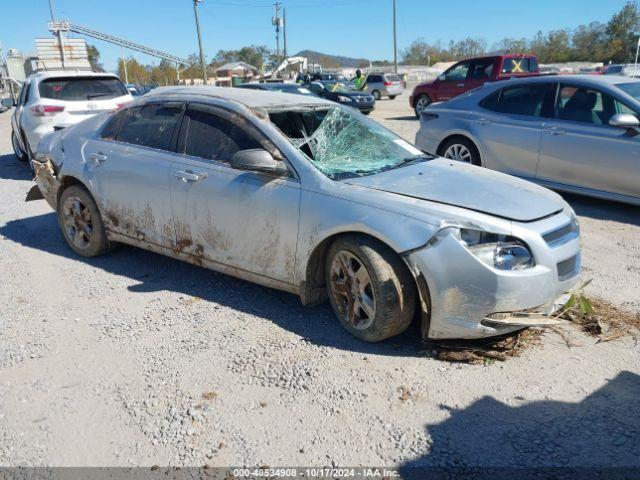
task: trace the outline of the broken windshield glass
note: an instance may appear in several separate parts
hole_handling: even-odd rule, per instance
[[[313,165],[326,175],[334,179],[366,175],[397,167],[415,160],[433,158],[375,122],[358,114],[339,107],[332,107],[314,111],[312,116],[318,126],[314,129],[315,125],[309,125],[310,114],[286,112],[293,115],[302,115],[298,130],[302,137],[291,135],[290,123],[291,119],[281,129],[298,149],[307,156]],[[279,123],[279,119],[272,117],[272,121]]]

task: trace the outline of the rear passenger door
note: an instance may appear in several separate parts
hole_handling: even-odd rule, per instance
[[[471,113],[469,129],[480,144],[482,165],[491,169],[526,178],[535,178],[537,170],[542,130],[552,107],[556,83],[540,83],[506,87],[493,93],[480,102],[480,108]]]
[[[175,244],[175,229],[171,221],[171,201],[169,193],[170,168],[175,155],[172,151],[179,122],[184,110],[184,104],[177,102],[153,103],[130,108],[114,116],[101,133],[100,138],[88,142],[83,150],[83,156],[89,171],[89,177],[93,177],[93,192],[101,211],[105,226],[109,231],[165,248],[173,248]]]
[[[177,249],[183,253],[219,264],[221,270],[233,273],[237,269],[289,284],[293,283],[297,239],[300,196],[300,184],[293,174],[288,177],[275,177],[269,174],[236,169],[230,166],[230,160],[238,150],[265,148],[276,157],[281,157],[275,146],[244,116],[226,109],[191,103],[182,122],[177,149],[179,156],[171,169],[171,193],[173,208],[173,221],[177,230]]]

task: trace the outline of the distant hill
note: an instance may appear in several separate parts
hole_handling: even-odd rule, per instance
[[[310,50],[304,50],[297,53],[295,56],[302,56],[307,58],[310,63],[314,63],[322,65],[325,68],[357,68],[368,67],[370,64],[370,60],[363,58],[353,58],[349,57],[325,54],[323,53]]]

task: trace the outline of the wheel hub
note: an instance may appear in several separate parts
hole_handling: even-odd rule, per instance
[[[331,265],[331,271],[330,288],[333,299],[338,308],[339,314],[345,322],[357,329],[364,330],[372,324],[375,317],[375,300],[371,278],[364,264],[351,252],[343,250],[336,254]]]
[[[68,197],[63,206],[63,221],[66,234],[70,241],[77,247],[83,249],[88,247],[91,242],[93,235],[93,225],[90,211],[84,203],[77,197]]]

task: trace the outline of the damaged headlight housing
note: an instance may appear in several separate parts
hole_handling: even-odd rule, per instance
[[[522,270],[535,266],[535,261],[533,255],[529,249],[524,243],[513,237],[473,229],[459,228],[459,241],[465,245],[477,258],[490,267],[505,271]]]

